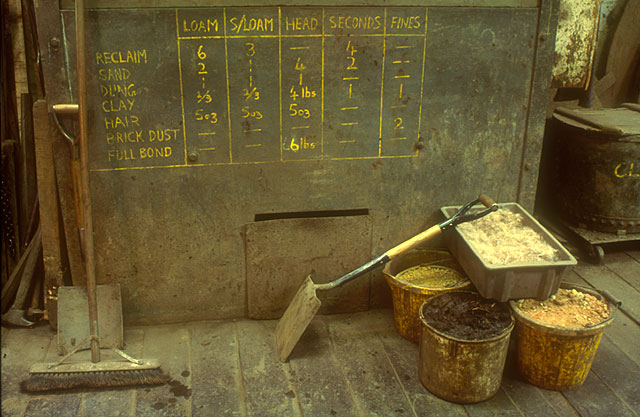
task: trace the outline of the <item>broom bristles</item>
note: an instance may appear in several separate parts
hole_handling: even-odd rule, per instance
[[[42,373],[35,373],[30,375],[29,379],[22,382],[21,386],[24,391],[29,392],[37,392],[61,390],[67,390],[77,388],[91,388],[118,387],[138,385],[159,385],[167,383],[170,379],[169,375],[164,374],[161,369],[154,369],[135,370],[115,371],[109,371]]]

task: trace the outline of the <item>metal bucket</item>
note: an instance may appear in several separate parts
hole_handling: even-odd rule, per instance
[[[388,263],[382,271],[391,289],[394,312],[395,327],[400,335],[414,343],[419,343],[420,333],[420,326],[419,313],[420,307],[426,299],[436,294],[456,290],[470,289],[471,281],[467,279],[452,287],[424,287],[409,284],[396,278],[398,274],[411,267],[427,263],[448,267],[464,274],[460,265],[456,262],[448,251],[432,250],[413,250]]]
[[[595,326],[587,328],[570,328],[545,324],[526,316],[520,312],[515,301],[509,301],[516,320],[517,365],[520,373],[528,382],[543,388],[553,390],[568,390],[576,388],[583,384],[587,377],[605,328],[612,323],[616,304],[610,300],[606,300],[609,307],[610,315],[608,319]],[[597,291],[569,284],[561,284],[561,288],[578,290],[592,295],[604,301],[604,297]]]
[[[452,337],[433,328],[426,320],[423,312],[425,307],[439,297],[448,294],[442,294],[432,297],[424,303],[420,309],[420,318],[422,331],[420,340],[419,377],[423,385],[431,392],[441,398],[452,402],[464,404],[481,402],[490,398],[497,392],[500,386],[509,344],[509,338],[514,326],[513,315],[509,325],[502,333],[494,337],[480,340],[465,340]],[[452,292],[448,295],[465,294],[465,292]]]
[[[558,207],[563,215],[570,223],[597,231],[617,233],[640,233],[640,135],[622,136],[595,130],[571,119],[556,114],[554,124],[556,177],[554,194]]]

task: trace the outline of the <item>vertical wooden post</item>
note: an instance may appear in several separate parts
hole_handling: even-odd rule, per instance
[[[74,286],[86,286],[85,272],[82,257],[81,244],[78,229],[78,224],[74,186],[74,180],[79,182],[79,178],[74,178],[74,174],[72,165],[78,161],[74,160],[72,145],[60,133],[56,132],[53,137],[53,154],[61,216],[63,224],[66,247],[66,254],[68,258],[72,282]]]
[[[57,325],[57,288],[63,284],[64,273],[62,264],[61,245],[61,231],[59,221],[59,214],[52,144],[55,133],[50,121],[46,100],[37,100],[33,106],[34,129],[38,193],[42,234],[43,259],[45,272],[44,283],[44,295],[45,309],[47,310],[50,326],[55,329]]]

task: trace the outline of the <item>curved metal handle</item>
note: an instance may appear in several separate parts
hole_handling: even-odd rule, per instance
[[[621,301],[616,298],[606,290],[604,289],[598,289],[595,291],[597,291],[602,294],[605,299],[615,306],[615,307],[620,308],[622,307],[622,301]]]
[[[487,215],[492,212],[496,211],[499,207],[492,198],[482,193],[477,199],[468,203],[463,206],[451,217],[439,225],[442,230],[448,229],[465,222],[476,220]],[[470,214],[466,214],[470,209],[470,208],[479,203],[484,204],[487,208],[479,212]]]
[[[56,125],[60,133],[74,146],[76,142],[76,138],[70,135],[62,125],[58,117],[60,115],[77,116],[79,111],[79,106],[76,104],[56,104],[52,106],[54,119]]]

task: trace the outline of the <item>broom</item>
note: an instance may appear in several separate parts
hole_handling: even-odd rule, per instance
[[[159,361],[154,359],[138,360],[115,348],[110,348],[127,361],[100,361],[100,349],[98,329],[98,310],[97,306],[93,230],[89,181],[86,94],[85,43],[85,0],[75,0],[76,26],[77,68],[79,117],[79,132],[81,197],[85,223],[84,248],[88,303],[90,336],[81,343],[58,362],[53,364],[41,363],[32,365],[29,378],[22,383],[23,391],[32,392],[81,388],[118,387],[136,385],[159,385],[169,381],[169,377],[161,371]],[[91,362],[63,363],[71,356],[87,345],[91,347]]]

